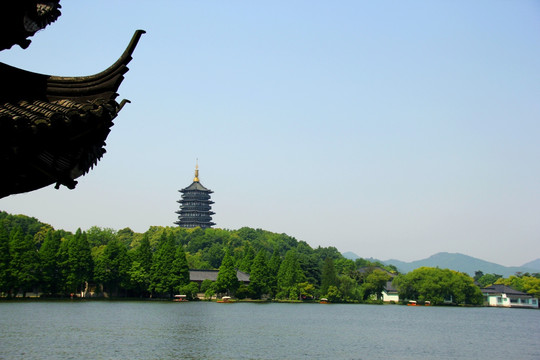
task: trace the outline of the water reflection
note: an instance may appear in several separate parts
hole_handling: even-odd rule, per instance
[[[350,305],[290,304],[237,304],[150,302],[69,301],[65,302],[0,302],[0,359],[22,358],[27,359],[204,359],[212,358],[231,359],[321,358],[344,359],[435,359],[484,358],[488,352],[491,359],[540,359],[540,347],[536,340],[540,318],[540,312],[536,310],[473,308],[458,308]]]

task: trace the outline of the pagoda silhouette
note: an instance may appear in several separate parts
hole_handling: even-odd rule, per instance
[[[214,202],[210,200],[210,194],[214,192],[202,185],[199,180],[199,176],[198,163],[195,170],[195,175],[192,185],[178,191],[182,193],[182,199],[176,202],[180,203],[180,210],[176,211],[179,220],[174,223],[183,228],[193,228],[198,227],[203,228],[209,228],[215,225],[211,216],[216,213],[211,211],[211,206]]]

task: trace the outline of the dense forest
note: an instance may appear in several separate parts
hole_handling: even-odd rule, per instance
[[[468,275],[446,269],[424,268],[405,274],[398,274],[395,267],[360,259],[352,260],[344,258],[335,247],[315,248],[290,236],[246,227],[236,230],[169,227],[152,226],[145,233],[136,233],[128,228],[117,230],[95,227],[74,233],[56,229],[31,217],[0,212],[0,292],[3,297],[24,296],[29,292],[44,297],[93,296],[153,298],[169,298],[176,294],[184,294],[193,299],[197,293],[204,293],[207,298],[229,294],[237,298],[295,300],[308,300],[325,297],[334,302],[379,302],[382,293],[391,281],[400,290],[400,298],[429,300],[436,304],[451,296],[456,304],[482,304],[482,296],[479,288]],[[529,293],[538,292],[540,279],[527,274],[508,279],[497,278],[495,274],[480,275],[485,278],[492,275],[494,282],[511,281],[513,285],[525,284]],[[217,281],[190,282],[189,269],[218,270]],[[239,282],[236,276],[237,269],[250,274],[250,281],[248,285]]]

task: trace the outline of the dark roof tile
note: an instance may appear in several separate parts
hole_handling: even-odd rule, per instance
[[[494,284],[487,287],[481,289],[482,293],[489,294],[503,294],[519,296],[530,296],[529,294],[516,290],[508,286],[501,284]]]
[[[77,182],[73,180],[87,173],[105,153],[105,140],[121,107],[115,100],[118,88],[128,70],[127,66],[137,43],[144,31],[137,30],[125,51],[114,64],[102,72],[91,76],[73,77],[58,77],[33,73],[0,63],[0,76],[3,80],[0,87],[0,168],[5,176],[0,177],[0,198],[8,195],[35,190],[56,183],[56,186],[65,185],[69,188],[74,188]]]

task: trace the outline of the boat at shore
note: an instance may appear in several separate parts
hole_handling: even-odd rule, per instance
[[[319,302],[321,304],[328,304],[330,303],[328,299],[326,298],[321,298]]]
[[[412,300],[410,300],[409,302],[408,300],[407,306],[431,306],[431,305],[430,301],[425,301],[425,302],[421,304],[416,301]]]
[[[178,302],[186,302],[188,301],[186,295],[175,295],[173,301]]]
[[[217,303],[232,303],[234,302],[230,296],[223,296],[221,299],[217,300]]]

